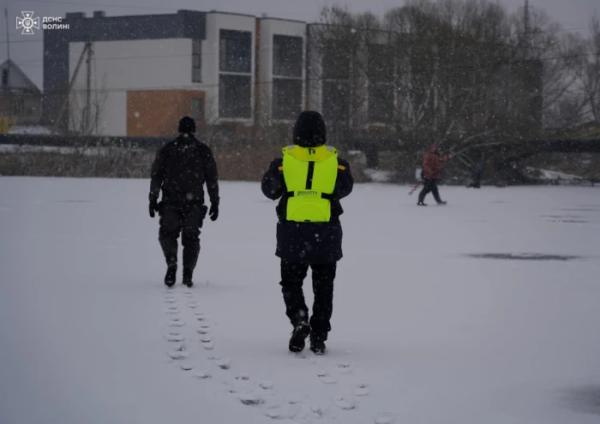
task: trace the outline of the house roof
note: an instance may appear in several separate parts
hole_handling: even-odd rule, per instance
[[[31,80],[12,60],[8,59],[0,65],[0,71],[3,75],[6,70],[8,70],[8,76],[7,87],[12,90],[18,90],[27,91],[32,93],[41,95],[40,89]],[[4,88],[3,84],[1,88]]]

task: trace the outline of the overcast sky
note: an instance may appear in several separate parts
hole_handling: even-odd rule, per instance
[[[336,4],[346,6],[353,12],[369,11],[381,15],[387,10],[404,4],[404,0],[223,0],[93,0],[0,0],[3,15],[4,8],[8,8],[8,25],[11,57],[40,88],[42,87],[42,33],[34,35],[22,35],[15,29],[15,19],[23,10],[35,12],[36,16],[63,16],[67,12],[85,12],[89,14],[95,10],[104,10],[109,15],[149,14],[172,13],[179,9],[187,9],[204,11],[215,10],[287,18],[308,21],[318,21],[320,12],[323,7]],[[595,13],[600,15],[600,0],[529,0],[532,6],[546,11],[549,16],[560,23],[565,30],[586,35],[590,18]],[[0,63],[7,58],[5,19],[1,15],[0,54]],[[524,0],[496,0],[506,7],[513,12],[523,5]]]

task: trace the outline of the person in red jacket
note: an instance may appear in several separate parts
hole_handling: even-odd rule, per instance
[[[417,206],[427,206],[424,202],[425,196],[431,191],[437,203],[441,205],[446,204],[440,197],[437,185],[438,182],[441,177],[442,170],[445,163],[448,159],[448,155],[441,155],[437,145],[433,143],[423,156],[423,169],[422,173],[423,181],[423,188],[419,194]]]

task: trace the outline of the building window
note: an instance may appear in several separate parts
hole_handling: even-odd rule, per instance
[[[273,35],[273,75],[277,76],[292,77],[302,77],[303,51],[303,41],[302,37],[287,36],[281,35]]]
[[[252,36],[250,32],[246,31],[224,30],[220,30],[219,62],[220,66],[220,71],[225,72],[229,72],[250,73],[252,61],[251,58],[251,44]]]
[[[393,117],[394,103],[394,63],[392,51],[390,46],[378,44],[370,44],[368,48],[367,74],[368,80],[368,120],[371,122],[388,123],[392,121]]]
[[[290,120],[295,119],[302,109],[302,89],[303,85],[301,79],[274,79],[273,83],[272,102],[272,119]]]
[[[195,39],[192,42],[192,82],[202,82],[201,65],[201,40]]]
[[[223,74],[221,74],[219,80],[219,116],[226,118],[251,118],[251,76]]]
[[[252,33],[247,31],[220,30],[219,67],[220,71],[219,78],[219,117],[224,118],[242,118],[247,119],[252,117]]]
[[[303,38],[283,35],[273,35],[273,63],[272,110],[271,114],[273,119],[282,120],[293,120],[302,109],[303,89]]]
[[[9,71],[6,67],[5,69],[2,69],[2,87],[4,88],[8,87],[9,77]]]

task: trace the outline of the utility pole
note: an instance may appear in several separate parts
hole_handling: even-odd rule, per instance
[[[528,57],[530,53],[531,47],[531,36],[530,19],[530,15],[529,0],[525,0],[524,9],[524,36],[525,40],[524,40],[526,51],[526,57]]]
[[[86,57],[86,103],[84,111],[84,115],[82,132],[87,135],[91,132],[91,70],[92,50],[92,46],[91,42],[87,42],[86,45],[87,54]]]
[[[6,97],[6,113],[7,117],[0,117],[3,121],[0,126],[4,127],[6,126],[10,127],[11,123],[11,118],[10,118],[14,111],[13,97],[11,92],[10,85],[10,67],[11,69],[10,52],[9,27],[8,20],[8,9],[6,6],[4,9],[6,33],[6,42],[7,58],[6,67],[2,70],[1,81],[1,85],[3,93]],[[4,128],[0,131],[4,132]]]
[[[9,32],[8,13],[8,9],[9,8],[5,7],[4,12],[5,18],[6,38],[7,58],[10,62],[10,45]]]
[[[70,95],[79,72],[80,67],[86,54],[88,49],[91,48],[91,43],[87,42],[84,46],[84,48],[81,53],[70,81],[61,106],[58,113],[56,120],[54,123],[54,130],[57,130],[60,126],[65,113],[67,110]]]

